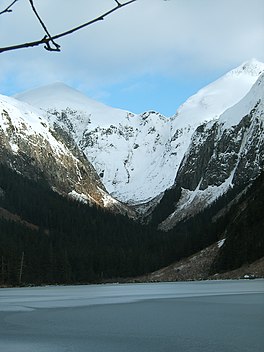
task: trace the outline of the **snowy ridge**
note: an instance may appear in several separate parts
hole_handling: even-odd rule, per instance
[[[18,138],[18,134],[22,139],[27,139],[28,136],[32,136],[37,135],[42,137],[47,140],[47,141],[55,152],[62,155],[68,152],[65,147],[62,143],[57,141],[50,132],[49,128],[49,124],[47,120],[41,115],[43,115],[41,111],[25,103],[20,102],[16,99],[0,95],[0,109],[1,113],[0,118],[0,126],[5,133],[11,134],[11,146],[13,150],[17,152],[19,149],[19,145],[17,144]]]
[[[27,102],[45,111],[45,116],[53,128],[58,127],[68,133],[96,170],[108,192],[119,200],[128,204],[141,204],[149,201],[163,192],[174,184],[175,178],[185,156],[194,140],[193,135],[197,128],[202,125],[212,126],[226,110],[238,103],[250,90],[253,85],[264,70],[264,64],[254,60],[249,60],[199,91],[185,102],[170,119],[155,112],[148,112],[138,115],[122,110],[109,107],[88,98],[82,94],[62,84],[56,84],[21,94],[17,95],[16,98]],[[227,120],[231,122],[231,118],[226,116]]]
[[[168,183],[166,170],[160,175],[160,171],[164,166],[164,155],[166,160],[166,155],[168,148],[168,142],[171,137],[171,120],[155,112],[149,112],[139,115],[135,115],[126,111],[115,109],[93,101],[80,93],[62,84],[55,84],[15,96],[42,109],[46,109],[46,115],[52,127],[57,126],[67,131],[95,168],[108,191],[120,200],[133,204],[151,199],[169,186],[174,180],[175,172]],[[146,190],[146,182],[150,184]],[[167,171],[174,165],[170,164]]]
[[[57,138],[58,136],[56,132],[52,130],[49,122],[45,117],[46,113],[39,109],[13,98],[0,95],[0,138],[1,162],[6,163],[18,172],[27,174],[28,177],[36,178],[40,175],[44,176],[54,190],[59,192],[77,200],[91,204],[95,203],[103,207],[114,208],[116,201],[109,196],[107,205],[105,201],[106,194],[102,195],[103,187],[95,171],[88,161],[78,155],[78,153],[73,154],[61,138]],[[122,205],[118,203],[118,209],[122,211]],[[123,209],[124,213],[128,211]]]
[[[251,110],[255,108],[259,111],[259,115],[263,117],[264,105],[264,70],[259,78],[245,97],[232,107],[224,112],[220,117],[219,122],[224,124],[225,128],[229,128],[233,126],[238,124],[243,116],[247,115]]]
[[[264,72],[258,79],[246,96],[232,107],[228,109],[221,115],[217,121],[206,123],[195,131],[192,140],[175,181],[175,185],[182,188],[182,195],[171,215],[161,224],[161,228],[167,230],[171,228],[179,221],[183,219],[194,215],[209,205],[235,185],[246,184],[255,179],[264,168]]]
[[[96,120],[91,119],[89,123],[94,123],[93,127],[100,126],[107,126],[110,124],[118,124],[126,116],[127,112],[120,109],[116,109],[108,106],[89,98],[80,92],[60,82],[58,82],[47,86],[41,87],[15,95],[14,97],[19,100],[26,102],[45,111],[50,110],[62,111],[68,107],[72,110],[78,112],[86,117],[95,116]],[[79,129],[83,129],[87,125],[81,125]],[[82,122],[85,123],[87,119],[82,120],[84,121],[79,120],[78,123]]]
[[[249,76],[255,77],[261,75],[263,72],[264,74],[264,63],[260,62],[254,58],[251,59],[243,63],[238,67],[230,71],[227,75],[238,75],[245,74],[245,73]]]

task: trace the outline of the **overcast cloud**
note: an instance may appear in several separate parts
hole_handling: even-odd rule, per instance
[[[122,84],[123,89],[131,89],[134,85],[147,77],[154,77],[179,80],[184,78],[211,76],[223,73],[253,57],[264,62],[264,0],[256,0],[137,0],[136,2],[116,12],[102,21],[72,35],[59,40],[62,48],[62,53],[49,53],[42,48],[26,49],[0,54],[0,71],[1,93],[7,94],[56,81],[63,81],[84,91],[88,91],[95,96],[111,95],[111,86]],[[55,34],[86,21],[115,5],[114,0],[75,0],[35,0],[35,4],[51,33]],[[20,0],[15,5],[12,13],[0,15],[0,46],[4,46],[42,38],[43,34],[26,0]],[[3,1],[2,9],[11,1]]]

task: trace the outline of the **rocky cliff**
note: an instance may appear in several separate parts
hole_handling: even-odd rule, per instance
[[[248,92],[264,70],[264,64],[254,60],[250,60],[221,77],[216,81],[203,88],[185,102],[172,117],[165,117],[154,111],[145,112],[138,115],[122,110],[109,107],[88,98],[79,92],[62,84],[56,84],[20,94],[16,97],[41,109],[52,128],[58,127],[67,133],[92,164],[108,192],[121,201],[131,205],[143,204],[152,200],[174,184],[175,178],[182,161],[190,146],[193,135],[198,127],[202,131],[203,125],[211,121],[215,122],[223,112],[240,101]],[[214,130],[207,131],[209,139],[215,137],[209,136]],[[200,137],[205,139],[205,133]],[[211,151],[204,151],[207,155]],[[193,180],[193,187],[197,180]]]
[[[66,135],[55,129],[51,129],[48,122],[43,116],[42,112],[25,103],[20,102],[14,99],[2,96],[0,98],[0,148],[1,162],[6,164],[13,169],[32,179],[45,179],[50,185],[54,189],[60,193],[71,197],[76,198],[88,203],[115,208],[122,208],[122,205],[107,193],[94,168],[84,155],[79,151],[74,142],[68,139]]]
[[[182,189],[182,195],[178,202],[174,211],[163,223],[163,229],[169,229],[177,222],[187,216],[193,215],[216,200],[219,196],[235,186],[246,186],[256,178],[264,167],[264,75],[261,75],[248,94],[238,103],[223,113],[217,120],[206,123],[198,127],[193,135],[189,148],[183,159],[175,180],[175,187]]]
[[[178,195],[181,191],[181,197],[170,204],[170,211],[161,228],[168,229],[177,222],[196,213],[213,202],[231,187],[241,184],[246,184],[256,178],[263,166],[263,80],[264,64],[254,60],[250,60],[220,78],[199,91],[182,105],[170,119],[156,112],[146,112],[138,115],[122,110],[109,107],[88,98],[82,94],[62,84],[56,84],[20,94],[16,98],[25,101],[38,108],[52,130],[56,132],[57,139],[63,142],[78,160],[90,161],[98,175],[97,182],[101,182],[112,196],[130,206],[137,207],[141,213],[149,214],[162,197],[163,192],[173,187]]]

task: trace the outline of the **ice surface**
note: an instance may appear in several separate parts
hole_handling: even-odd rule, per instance
[[[64,286],[31,287],[27,288],[4,288],[0,289],[0,311],[24,311],[41,308],[50,308],[73,307],[126,303],[145,300],[193,297],[221,295],[248,294],[263,292],[264,280],[256,280],[250,285],[243,281],[230,281],[217,281],[189,282],[146,284],[112,284],[98,285]]]
[[[217,281],[178,283],[110,285],[86,286],[0,289],[0,298],[1,306],[11,310],[0,311],[0,350],[7,352],[111,352],[146,352],[177,351],[200,352],[258,352],[263,350],[263,280],[240,280],[238,281]]]

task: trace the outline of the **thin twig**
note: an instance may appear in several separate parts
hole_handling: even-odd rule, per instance
[[[51,41],[47,43],[45,47],[46,50],[51,51],[60,51],[60,45],[55,42],[52,38],[52,37],[49,32],[45,24],[42,20],[36,9],[34,5],[33,0],[29,0],[31,7],[34,13],[41,25],[47,35],[47,37],[45,37]],[[50,42],[55,46],[54,47],[53,49],[50,45]]]
[[[9,13],[12,12],[11,6],[12,7],[17,1],[18,3],[18,0],[14,0],[8,7],[0,12],[0,16],[1,15],[5,13]]]
[[[50,45],[50,42],[62,37],[69,35],[79,30],[95,23],[99,21],[104,20],[104,18],[108,16],[119,9],[128,5],[138,0],[130,0],[115,7],[96,18],[93,19],[83,24],[69,30],[53,36],[49,38],[46,34],[42,39],[36,41],[25,43],[20,44],[12,46],[0,48],[0,53],[2,53],[8,51],[20,49],[24,48],[35,47],[41,45],[46,45],[44,46],[46,49],[46,46]]]
[[[106,17],[112,13],[116,11],[122,7],[126,6],[138,0],[131,0],[119,5],[115,7],[107,12],[96,18],[90,21],[76,27],[72,29],[57,35],[53,36],[52,39],[57,39],[62,37],[73,33],[96,22],[103,20]]]

